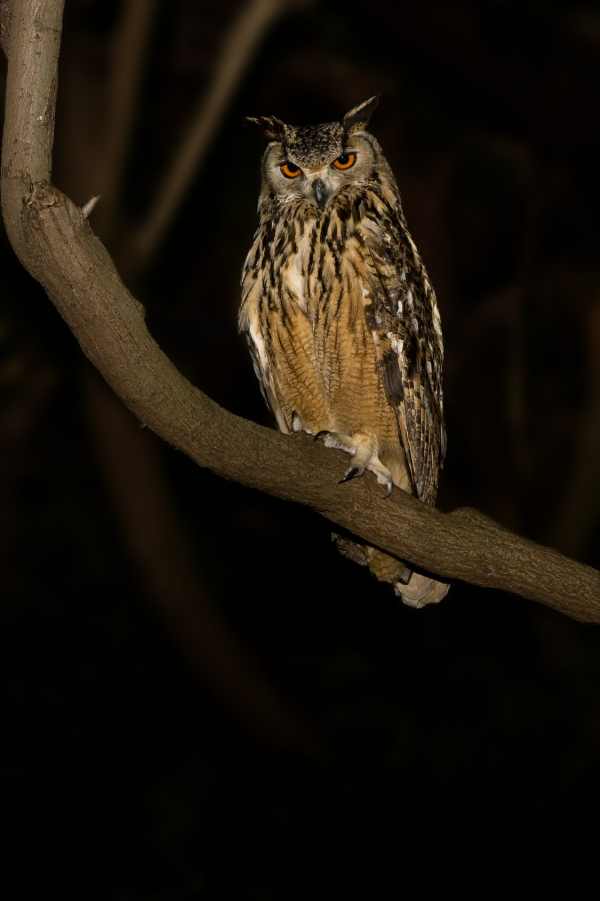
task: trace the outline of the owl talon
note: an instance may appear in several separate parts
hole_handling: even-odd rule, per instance
[[[391,478],[383,482],[378,478],[379,483],[385,485],[385,489],[384,498],[386,499],[390,497],[392,493],[393,489],[393,482]]]
[[[350,481],[355,478],[359,477],[363,475],[365,471],[365,467],[363,466],[358,467],[354,466],[347,469],[344,475],[338,484]]]

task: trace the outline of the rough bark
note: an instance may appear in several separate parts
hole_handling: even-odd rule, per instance
[[[228,413],[184,379],[149,335],[144,323],[143,309],[123,285],[110,258],[80,210],[50,182],[50,170],[57,68],[63,0],[15,0],[11,24],[2,177],[3,209],[8,236],[20,260],[44,288],[76,336],[85,354],[134,414],[161,437],[219,475],[285,499],[308,505],[337,525],[399,557],[443,577],[510,591],[583,621],[600,622],[600,573],[507,531],[476,511],[463,509],[443,514],[398,491],[387,500],[370,477],[341,486],[337,484],[348,460],[303,436],[289,438]]]

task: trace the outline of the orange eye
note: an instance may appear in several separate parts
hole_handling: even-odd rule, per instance
[[[281,164],[280,169],[283,175],[288,178],[294,178],[300,175],[301,171],[300,167],[289,161],[287,161]]]
[[[336,169],[344,171],[354,166],[357,157],[356,153],[350,152],[343,152],[333,163],[333,165]]]

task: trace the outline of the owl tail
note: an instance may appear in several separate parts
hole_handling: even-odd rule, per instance
[[[378,580],[392,584],[395,592],[405,604],[414,608],[421,608],[429,604],[438,603],[446,596],[449,590],[449,585],[412,570],[399,560],[373,547],[356,543],[334,533],[332,537],[340,553],[360,565],[368,566],[369,570]]]

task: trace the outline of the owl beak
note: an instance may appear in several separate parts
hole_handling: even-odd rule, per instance
[[[315,198],[318,206],[323,209],[327,201],[328,197],[328,193],[326,187],[324,183],[321,179],[317,178],[312,185]]]

